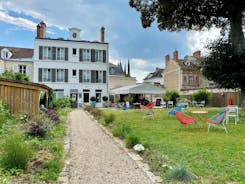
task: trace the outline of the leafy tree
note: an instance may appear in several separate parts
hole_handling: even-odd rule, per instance
[[[164,101],[173,101],[173,102],[175,106],[177,102],[177,98],[181,97],[180,96],[178,92],[174,90],[170,90],[169,92],[168,90],[163,98],[164,98]]]
[[[14,79],[15,80],[29,81],[29,77],[24,74],[23,74],[19,72],[14,72],[11,70],[5,70],[0,76],[0,78]]]
[[[245,73],[244,71],[245,65],[245,40],[242,26],[245,26],[245,5],[244,1],[238,0],[216,0],[208,1],[204,0],[194,1],[189,0],[185,1],[173,0],[130,0],[129,5],[141,13],[141,21],[144,28],[151,26],[151,23],[157,20],[159,30],[179,31],[183,29],[190,30],[202,30],[205,28],[210,28],[214,26],[221,28],[223,37],[228,35],[224,33],[228,33],[229,39],[225,40],[219,40],[212,44],[209,48],[211,51],[210,56],[205,60],[203,68],[204,74],[207,78],[216,82],[220,87],[229,88],[241,88],[242,92],[242,106],[245,106],[245,86],[243,81]]]
[[[210,1],[204,0],[195,1],[191,0],[184,1],[176,0],[130,0],[129,5],[134,8],[141,13],[141,20],[143,28],[149,27],[153,21],[157,20],[159,30],[178,31],[182,29],[193,30],[200,30],[204,28],[210,28],[214,25],[225,30],[230,29],[232,44],[237,53],[241,53],[245,48],[244,36],[243,32],[242,27],[245,23],[244,19],[245,13],[245,5],[244,1],[238,0],[214,0]]]
[[[211,96],[211,93],[205,90],[200,90],[198,91],[194,93],[193,92],[193,96],[192,94],[194,100],[198,102],[205,101],[205,104],[208,104],[210,100]]]

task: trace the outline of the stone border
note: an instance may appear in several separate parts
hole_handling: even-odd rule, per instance
[[[70,134],[71,136],[70,127],[70,111],[68,114],[67,123],[66,121],[67,125],[67,134],[64,141],[64,157],[65,161],[63,170],[62,171],[59,176],[58,181],[59,184],[68,184],[71,182],[69,181],[70,175],[69,177],[70,169],[70,155],[71,145]]]
[[[90,119],[98,124],[105,134],[107,134],[118,146],[119,144],[120,149],[124,150],[130,158],[134,160],[137,165],[145,174],[150,180],[151,182],[155,184],[162,183],[162,178],[159,176],[154,175],[150,170],[150,168],[148,164],[144,162],[143,158],[138,154],[127,148],[126,148],[124,143],[123,140],[122,140],[118,138],[113,136],[111,132],[102,125],[91,115],[86,111],[84,109],[84,111],[90,118]]]

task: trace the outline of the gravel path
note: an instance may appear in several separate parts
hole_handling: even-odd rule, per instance
[[[144,172],[138,166],[118,144],[116,144],[114,140],[104,132],[98,124],[91,120],[91,119],[82,109],[71,111],[69,116],[70,134],[71,147],[70,154],[69,179],[69,183],[74,184],[150,184],[151,182]]]

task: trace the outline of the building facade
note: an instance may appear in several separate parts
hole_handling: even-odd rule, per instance
[[[162,86],[164,85],[163,80],[164,82],[163,78],[164,74],[163,76],[164,69],[159,68],[157,67],[154,72],[148,74],[144,79],[144,83],[148,83],[153,84],[158,86]]]
[[[0,46],[0,74],[4,72],[6,70],[11,70],[15,72],[19,72],[23,74],[26,74],[32,82],[33,76],[33,59],[32,61],[33,55],[33,49],[26,48],[10,47]]]
[[[179,59],[178,56],[178,51],[174,51],[173,55],[173,59],[170,59],[170,56],[168,55],[165,56],[165,63],[164,80],[164,84],[167,90],[175,90],[179,92],[188,90],[192,90],[204,88],[211,88],[215,87],[213,82],[208,80],[202,75],[198,66],[202,60],[200,51],[193,52],[193,56],[187,56],[186,55],[184,59]]]
[[[110,90],[113,89],[125,86],[135,85],[136,83],[136,77],[127,77],[125,74],[125,73],[122,68],[122,65],[120,64],[116,65],[111,63],[109,65],[109,88]]]
[[[62,38],[54,39],[46,38],[46,24],[42,21],[37,27],[37,35],[34,42],[34,55],[33,59],[34,63],[34,82],[41,83],[46,85],[53,89],[57,99],[65,96],[69,96],[77,107],[81,106],[84,104],[89,104],[92,96],[96,97],[97,107],[102,107],[102,96],[109,96],[108,79],[108,56],[109,44],[104,42],[104,27],[101,28],[101,41],[86,41],[80,39],[80,29],[76,28],[69,28],[69,39],[66,40]]]

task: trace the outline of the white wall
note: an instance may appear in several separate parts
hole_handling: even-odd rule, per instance
[[[108,44],[104,43],[94,42],[74,41],[47,39],[35,39],[34,46],[34,82],[42,83],[54,89],[64,89],[64,95],[70,96],[70,89],[77,89],[79,93],[83,93],[83,89],[90,89],[90,97],[95,95],[95,90],[102,90],[102,96],[109,96],[108,81],[108,76],[109,72],[108,61],[109,54],[108,53]],[[64,82],[38,82],[38,68],[49,68],[68,69],[68,83]],[[60,47],[68,48],[68,61],[46,60],[39,60],[39,46]],[[106,83],[79,83],[79,70],[102,70],[107,72],[107,78]],[[106,50],[106,63],[98,62],[79,62],[79,48],[86,49]],[[72,70],[76,69],[77,73],[76,77],[72,77]],[[76,56],[72,55],[72,51],[73,47],[77,49]],[[97,104],[100,108],[102,105],[102,103]]]

